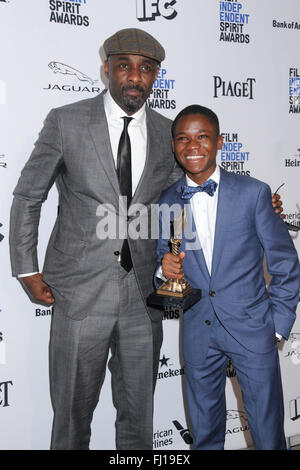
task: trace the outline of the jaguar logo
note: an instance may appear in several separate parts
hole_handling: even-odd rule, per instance
[[[77,79],[81,81],[85,81],[93,85],[97,82],[98,82],[98,80],[94,80],[82,72],[66,64],[59,62],[55,61],[51,61],[48,65],[51,70],[56,74],[58,73],[66,75],[72,75],[76,76]]]

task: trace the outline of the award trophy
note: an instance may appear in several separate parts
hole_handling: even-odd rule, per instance
[[[170,307],[178,308],[184,311],[186,310],[201,299],[201,290],[192,288],[188,281],[184,279],[167,279],[156,291],[149,295],[147,301],[148,305],[158,308],[167,309]],[[173,235],[170,239],[172,254],[177,255],[179,254],[179,248],[182,242],[182,235],[184,227],[184,208],[177,219],[176,217],[172,223],[173,229]]]

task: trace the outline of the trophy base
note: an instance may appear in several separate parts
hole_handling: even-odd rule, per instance
[[[189,283],[185,279],[177,280],[172,279],[168,279],[156,290],[157,294],[170,296],[175,297],[183,298],[184,297],[192,292],[192,288]]]
[[[152,307],[163,309],[170,307],[181,309],[183,312],[188,309],[196,303],[201,299],[201,290],[199,289],[190,288],[191,290],[187,294],[183,296],[174,295],[174,293],[163,291],[163,294],[159,293],[156,291],[149,295],[147,299],[147,304]]]
[[[183,298],[192,292],[192,288],[190,287],[188,288],[182,292],[177,292],[160,289],[159,289],[155,292],[159,295],[174,297]]]

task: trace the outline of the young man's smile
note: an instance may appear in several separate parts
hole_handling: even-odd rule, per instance
[[[216,159],[217,151],[222,148],[223,142],[222,138],[219,134],[215,126],[207,116],[199,114],[191,114],[181,117],[178,121],[174,130],[174,138],[172,144],[175,155],[178,161],[184,168],[189,177],[198,184],[201,184],[209,178],[216,168]]]

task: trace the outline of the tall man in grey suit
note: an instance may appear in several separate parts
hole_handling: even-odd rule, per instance
[[[150,35],[138,29],[127,29],[118,32],[104,42],[104,47],[107,57],[104,67],[110,89],[96,97],[53,110],[49,113],[34,150],[22,173],[14,194],[11,218],[11,254],[13,275],[21,277],[30,294],[40,303],[55,303],[50,342],[50,384],[54,415],[51,449],[88,449],[90,437],[90,426],[105,374],[109,350],[111,354],[109,365],[112,376],[113,401],[117,410],[116,431],[116,444],[118,449],[152,449],[153,394],[162,338],[162,312],[146,307],[146,298],[153,289],[152,281],[156,263],[156,240],[149,237],[125,240],[118,236],[102,239],[98,225],[105,208],[121,224],[134,222],[134,214],[130,215],[130,209],[135,203],[142,204],[148,209],[158,201],[161,192],[183,175],[172,156],[170,121],[145,105],[165,55],[164,48]],[[37,242],[41,206],[55,181],[59,194],[59,212],[49,241],[42,273],[38,273]],[[124,216],[119,199],[121,195],[126,196],[129,204],[129,217]],[[140,225],[150,221],[146,213]],[[281,201],[274,201],[279,213]]]
[[[180,177],[181,172],[175,163],[171,150],[170,121],[144,105],[159,71],[159,65],[165,56],[164,48],[150,35],[140,30],[127,29],[118,32],[104,42],[104,49],[107,55],[104,70],[109,82],[109,90],[93,98],[52,110],[48,115],[33,152],[22,173],[14,194],[11,218],[11,254],[13,274],[22,278],[31,295],[39,302],[55,303],[50,342],[50,382],[54,416],[51,449],[85,449],[89,447],[91,421],[105,374],[108,355],[111,350],[109,365],[112,376],[113,401],[117,410],[116,431],[116,444],[118,449],[152,449],[153,394],[162,338],[162,312],[146,307],[146,298],[153,289],[152,279],[155,266],[156,240],[144,239],[99,238],[99,225],[102,204],[111,211],[119,223],[124,221],[124,215],[119,208],[119,196],[127,196],[129,202],[142,204],[148,208],[157,201],[162,190]],[[39,271],[37,255],[38,228],[41,206],[55,181],[59,194],[59,212],[49,241],[42,273],[33,274]],[[125,165],[129,152],[132,162],[131,169]],[[132,180],[132,188],[125,183]],[[132,178],[125,171],[132,171]]]

